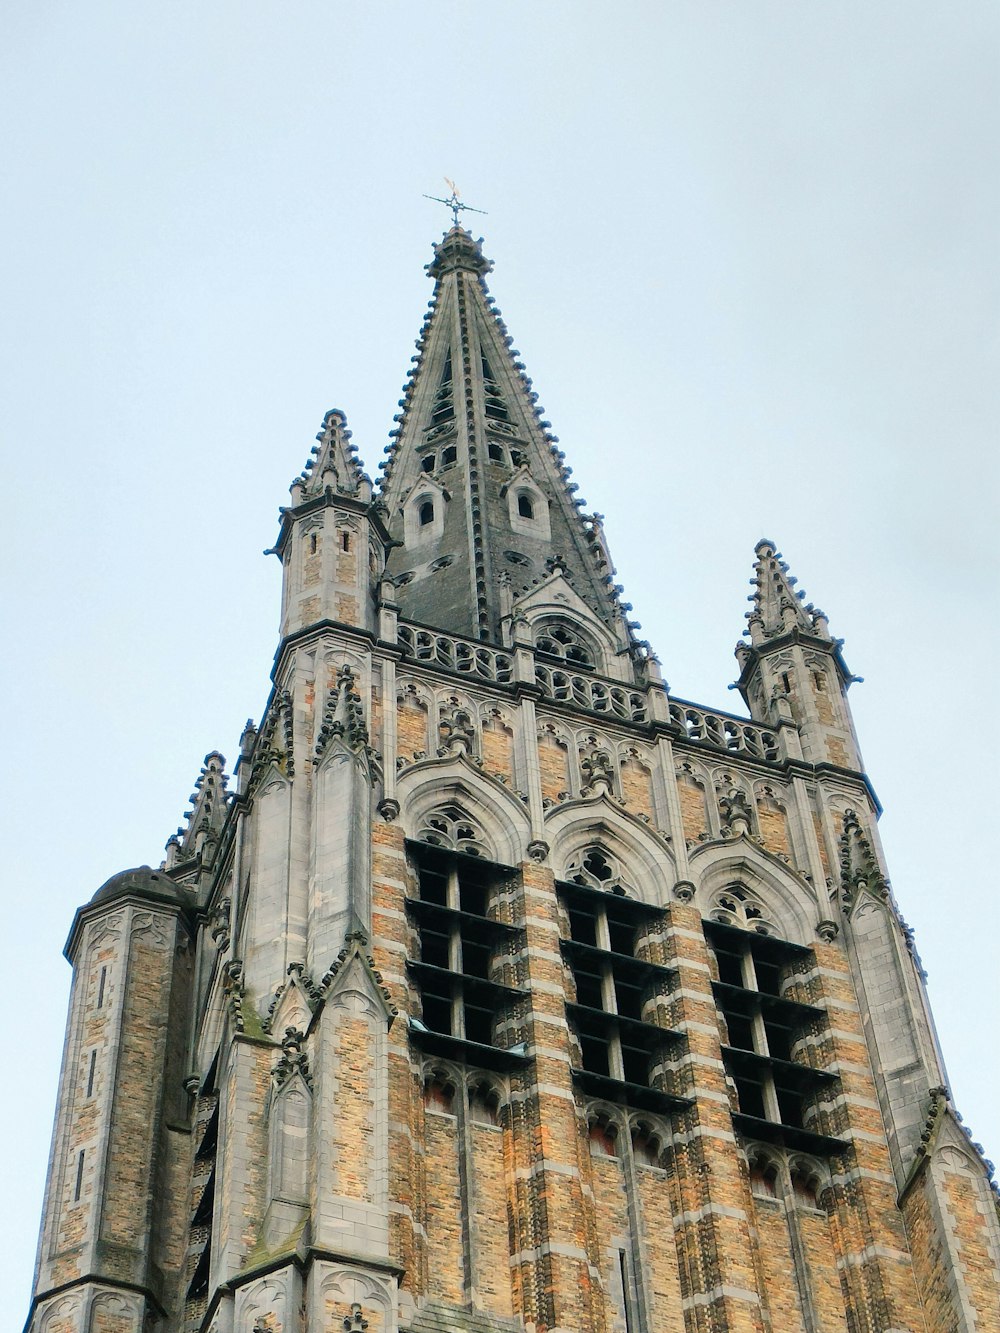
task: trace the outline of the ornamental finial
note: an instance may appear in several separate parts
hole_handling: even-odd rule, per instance
[[[478,209],[468,205],[461,201],[460,192],[453,181],[445,176],[445,182],[451,192],[450,198],[425,195],[423,197],[442,203],[451,209],[453,214],[453,223],[454,227],[459,227],[459,216],[461,212],[470,211],[486,215],[486,211]]]

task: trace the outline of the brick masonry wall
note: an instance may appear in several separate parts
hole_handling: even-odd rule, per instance
[[[501,1317],[510,1316],[513,1312],[510,1270],[508,1207],[508,1184],[506,1176],[504,1141],[506,1131],[501,1127],[472,1122],[470,1129],[474,1212],[472,1220],[475,1234],[475,1267],[473,1282],[481,1307]]]
[[[427,1293],[430,1297],[460,1305],[465,1299],[464,1280],[465,1264],[462,1229],[462,1198],[458,1167],[459,1147],[456,1115],[427,1110],[424,1119],[424,1185],[423,1214],[427,1240]]]
[[[162,1071],[166,1038],[172,950],[152,947],[142,935],[133,932],[127,989],[125,993],[117,1094],[109,1146],[107,1182],[101,1228],[101,1239],[132,1249],[145,1240],[162,1090],[157,1073]],[[135,1280],[131,1265],[114,1276]]]
[[[621,765],[622,794],[627,808],[632,813],[652,819],[654,815],[651,772],[646,766],[630,758]]]
[[[646,1261],[647,1283],[652,1309],[653,1327],[660,1333],[684,1333],[685,1325],[681,1302],[681,1293],[670,1184],[666,1172],[658,1167],[639,1165],[636,1169],[636,1179],[642,1222],[640,1250]]]
[[[765,798],[757,801],[757,815],[761,837],[767,850],[778,855],[788,855],[790,851],[787,817],[785,812],[776,801]]]
[[[514,746],[512,733],[501,721],[488,720],[483,724],[482,735],[482,758],[485,771],[510,783],[514,782]]]
[[[400,755],[410,758],[419,753],[426,753],[428,748],[428,715],[426,710],[418,701],[408,698],[399,703],[397,714],[397,748]]]
[[[707,813],[705,803],[705,791],[698,783],[681,774],[677,780],[677,790],[681,809],[683,836],[687,842],[697,841],[701,835],[708,831]]]
[[[569,758],[566,748],[550,735],[542,735],[538,741],[538,751],[541,780],[541,793],[544,800],[555,802],[560,798],[560,794],[569,791]]]

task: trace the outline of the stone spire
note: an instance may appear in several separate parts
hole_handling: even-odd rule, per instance
[[[346,416],[338,409],[332,409],[325,414],[321,428],[316,437],[317,443],[313,448],[301,475],[293,483],[293,490],[300,489],[299,501],[323,494],[327,490],[354,496],[367,480],[357,456],[357,448],[351,441],[352,432],[348,429]]]
[[[795,591],[796,579],[789,574],[787,565],[773,542],[762,538],[755,547],[756,559],[751,583],[755,590],[750,599],[754,608],[747,613],[748,631],[753,643],[780,636],[796,628],[829,641],[830,637],[825,614],[804,601],[804,593]]]
[[[229,804],[228,777],[225,771],[225,758],[216,750],[206,756],[190,800],[191,808],[186,814],[185,823],[167,843],[167,868],[186,862],[200,854],[214,851],[226,819]],[[210,853],[204,859],[211,860]]]
[[[515,601],[558,567],[589,609],[612,628],[621,624],[622,610],[599,519],[585,514],[548,422],[542,420],[535,393],[484,280],[492,265],[467,230],[456,225],[443,237],[427,269],[436,283],[392,434],[381,492],[391,535],[398,544],[391,552],[386,573],[396,584],[400,612],[406,619],[498,643],[505,596]]]

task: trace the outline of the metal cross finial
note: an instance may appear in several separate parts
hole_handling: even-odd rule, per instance
[[[443,198],[436,196],[424,195],[424,197],[434,201],[443,203],[453,211],[453,225],[458,227],[460,212],[469,211],[485,215],[487,211],[478,209],[461,202],[459,190],[453,181],[448,178],[444,178],[447,186],[451,189],[451,198]]]

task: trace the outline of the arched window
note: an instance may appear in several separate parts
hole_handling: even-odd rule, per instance
[[[768,1156],[762,1153],[755,1153],[749,1163],[749,1170],[751,1190],[756,1197],[776,1200],[778,1196],[778,1169],[776,1163]]]
[[[640,1123],[633,1126],[631,1140],[634,1160],[641,1165],[656,1167],[660,1166],[660,1160],[662,1148],[658,1137],[655,1132],[645,1125]]]
[[[495,1088],[487,1082],[478,1082],[469,1087],[469,1109],[470,1119],[476,1123],[497,1126],[500,1122],[500,1098]]]
[[[488,854],[482,834],[459,804],[452,803],[441,807],[429,814],[417,835],[420,840],[445,849],[463,852],[468,855],[483,856]]]
[[[709,914],[711,919],[726,925],[731,925],[750,930],[762,935],[771,935],[775,933],[773,926],[765,917],[763,904],[743,885],[735,881],[714,897],[712,909]]]
[[[454,1085],[442,1075],[432,1075],[426,1079],[424,1086],[424,1103],[426,1109],[446,1114],[453,1114],[455,1090]]]
[[[571,860],[567,867],[566,878],[568,882],[591,888],[595,888],[624,894],[626,890],[622,882],[620,868],[614,857],[604,849],[597,846],[593,846],[584,850]]]
[[[600,1156],[613,1157],[617,1156],[617,1127],[605,1119],[601,1117],[590,1120],[588,1127],[588,1135],[591,1151],[595,1155]]]
[[[448,446],[442,450],[441,461],[442,467],[446,467],[455,463],[457,458],[457,448],[454,446]]]
[[[534,506],[531,498],[526,492],[520,492],[517,501],[518,512],[521,517],[527,519],[534,519]]]
[[[433,523],[434,519],[434,506],[432,501],[428,500],[421,503],[419,510],[419,520],[420,526],[427,526]]]
[[[540,627],[536,635],[536,650],[542,655],[556,659],[579,668],[593,670],[595,665],[595,654],[573,627],[563,622],[547,623]]]

